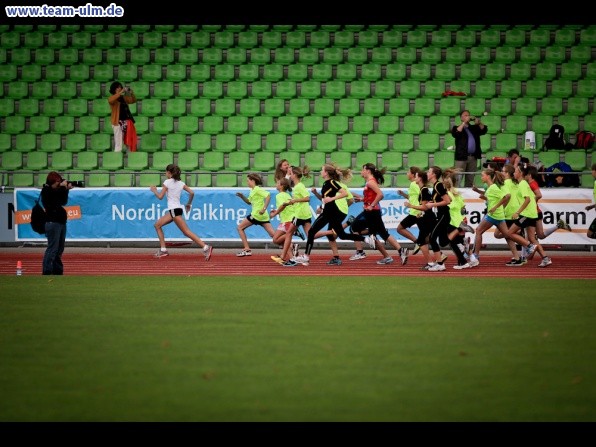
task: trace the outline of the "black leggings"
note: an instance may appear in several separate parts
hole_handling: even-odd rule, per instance
[[[326,208],[315,220],[308,233],[307,241],[305,250],[305,254],[309,255],[314,244],[314,240],[316,233],[323,229],[328,223],[330,228],[334,231],[338,238],[345,240],[360,241],[364,241],[364,237],[360,235],[347,233],[344,230],[342,223],[346,216],[346,214],[332,208]]]

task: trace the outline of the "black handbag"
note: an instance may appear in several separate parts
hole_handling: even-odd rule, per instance
[[[45,234],[45,225],[47,220],[46,211],[40,203],[41,192],[33,207],[31,211],[31,226],[34,231],[40,234]]]

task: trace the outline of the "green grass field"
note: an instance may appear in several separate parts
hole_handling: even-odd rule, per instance
[[[0,421],[410,421],[595,421],[596,417],[596,307],[594,281],[437,278],[389,278],[189,277],[54,277],[31,276],[25,277],[0,277]]]

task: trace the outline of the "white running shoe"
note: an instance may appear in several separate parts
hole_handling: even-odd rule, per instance
[[[360,252],[357,251],[356,253],[349,258],[349,260],[358,260],[365,259],[367,256],[365,252],[364,251]]]
[[[409,253],[409,249],[404,247],[402,247],[399,251],[400,256],[402,265],[406,265],[408,260]]]
[[[212,255],[213,247],[210,245],[205,245],[205,246],[203,249],[204,254],[205,258],[205,261],[209,261]]]
[[[389,256],[389,257],[384,258],[376,262],[379,265],[385,265],[390,264],[394,262],[393,258]]]
[[[471,265],[468,263],[461,265],[455,265],[454,264],[453,269],[458,270],[466,269],[471,268]]]
[[[375,235],[367,235],[364,240],[371,248],[375,249],[376,247],[376,240]]]
[[[309,256],[305,254],[306,255],[299,256],[295,258],[295,262],[303,265],[308,266],[309,264]]]
[[[169,254],[167,250],[160,250],[153,256],[157,258],[165,257],[169,256]]]
[[[238,257],[252,256],[252,254],[251,250],[249,250],[243,249],[243,250],[235,255]]]
[[[552,261],[550,257],[547,256],[543,258],[541,263],[537,266],[540,267],[546,267],[552,264]]]
[[[431,271],[445,271],[446,269],[445,265],[437,263],[438,264],[436,264],[432,266],[427,270]]]

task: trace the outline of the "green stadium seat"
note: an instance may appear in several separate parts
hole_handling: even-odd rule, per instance
[[[327,119],[327,132],[334,134],[342,134],[347,133],[349,126],[349,121],[347,116],[329,116]]]
[[[558,123],[564,126],[566,135],[571,135],[576,133],[580,130],[579,121],[579,117],[576,115],[566,114],[558,116]]]
[[[41,80],[42,76],[42,71],[40,65],[34,64],[36,65],[29,65],[21,67],[21,76],[19,80],[29,82],[35,82]],[[12,65],[5,65],[0,67],[0,81],[6,82],[11,81],[16,79],[17,73],[16,66]],[[12,72],[7,76],[5,75],[4,70],[9,70]]]
[[[306,33],[303,31],[296,30],[294,31],[290,31],[285,34],[285,43],[288,47],[293,48],[303,48],[306,44]]]
[[[502,116],[495,113],[491,113],[488,115],[482,117],[482,121],[488,128],[488,134],[494,135],[500,132],[504,127],[502,123]],[[459,120],[459,114],[457,114],[458,118]]]
[[[500,82],[500,94],[499,92],[500,97],[515,98],[520,97],[522,93],[521,90],[521,81],[517,80],[508,79]]]
[[[211,70],[209,65],[201,64],[190,65],[190,71],[188,75],[188,81],[194,81],[199,82],[208,81],[211,77]]]
[[[147,98],[139,101],[140,105],[138,112],[139,115],[144,116],[158,116],[162,114],[162,103],[161,99],[153,98]]]
[[[561,98],[567,98],[573,95],[573,90],[572,81],[560,79],[556,79],[551,82],[551,87],[550,96]],[[579,83],[582,81],[578,81],[578,90],[579,88]]]
[[[311,169],[311,172],[315,172],[321,169],[321,168],[326,162],[326,154],[329,151],[319,151],[317,152],[308,152],[304,154],[304,161],[305,165]]]
[[[152,133],[146,133],[139,136],[139,150],[145,152],[145,153],[162,151],[162,137],[160,134]]]
[[[443,140],[442,150],[453,150],[455,146],[455,141],[451,133],[448,133],[444,135]],[[487,139],[483,140],[483,138],[488,136],[490,139],[490,135],[486,134],[481,137],[481,145],[484,149],[485,151],[490,150],[490,145],[485,144],[486,140]]]
[[[178,54],[177,63],[185,65],[193,65],[198,63],[198,52],[195,48],[186,47],[178,49]]]
[[[358,99],[354,98],[343,98],[339,100],[339,106],[338,113],[339,115],[352,116],[358,115],[360,112],[360,103]]]
[[[399,85],[399,95],[406,98],[417,98],[421,93],[420,87],[422,83],[418,80],[404,80]]]
[[[356,157],[354,167],[353,165],[354,171],[361,167],[365,164],[370,163],[374,164],[380,168],[384,168],[388,171],[395,171],[394,166],[389,167],[384,164],[378,162],[378,153],[374,152],[365,151],[361,151],[356,153]],[[400,158],[401,160],[401,154],[399,154]],[[401,168],[401,164],[398,168]]]
[[[346,93],[346,82],[338,80],[331,80],[325,83],[325,89],[324,96],[328,98],[339,99],[345,97]]]
[[[186,100],[182,98],[171,98],[166,101],[166,114],[175,117],[179,117],[186,114]]]
[[[238,178],[238,174],[226,173],[217,173],[215,176],[215,186],[220,187],[235,187],[239,186]]]
[[[495,55],[493,59],[493,62],[508,64],[514,64],[517,58],[516,52],[516,48],[509,46],[500,46],[502,47],[497,47],[495,51]]]
[[[555,79],[557,75],[557,64],[550,62],[545,61],[535,65],[535,70],[534,79],[539,80],[549,81]]]
[[[579,150],[572,150],[564,152],[563,157],[563,161],[571,166],[572,170],[576,171],[580,171],[589,170],[589,166],[587,164],[587,159],[586,152]]]
[[[574,62],[585,64],[592,61],[592,47],[585,45],[577,45],[572,47],[570,52],[569,61]]]
[[[87,186],[92,187],[108,187],[111,185],[110,180],[110,173],[91,172],[88,176]]]
[[[41,136],[40,145],[39,150],[45,152],[53,152],[57,151],[61,149],[61,135],[48,133]]]
[[[136,116],[135,119],[135,126],[137,134],[141,135],[149,132],[149,118],[146,116]],[[106,119],[102,128],[103,132],[113,133],[110,121]]]
[[[53,152],[49,158],[49,169],[56,171],[61,172],[69,170],[73,168],[73,156],[72,152],[60,151],[56,151],[58,152]]]
[[[324,124],[323,120],[323,116],[314,115],[312,116],[307,116],[303,117],[302,122],[302,132],[310,134],[315,134],[322,133],[323,131]]]
[[[14,187],[30,187],[34,186],[34,177],[33,173],[19,172],[13,172],[12,175],[12,182],[11,182]]]
[[[244,116],[232,116],[227,119],[227,132],[237,135],[240,135],[248,132],[248,117]]]
[[[498,133],[496,136],[495,146],[495,150],[500,151],[508,152],[509,150],[518,148],[517,138],[517,134],[503,133]]]
[[[342,48],[335,46],[334,46],[323,49],[323,55],[322,62],[334,65],[338,64],[343,63],[344,59],[344,52]]]
[[[264,150],[267,151],[277,153],[287,150],[287,136],[282,134],[270,133],[266,135]]]
[[[285,80],[287,81],[281,81],[277,82],[275,90],[275,98],[290,99],[295,97],[297,93],[297,86],[295,81]]]
[[[373,133],[374,134],[369,134],[365,141],[363,149],[366,151],[377,153],[381,153],[387,151],[389,148],[389,138],[387,134]]]
[[[252,29],[247,31],[243,31],[238,33],[238,47],[245,49],[248,48],[253,48],[258,46],[258,33]]]
[[[281,47],[270,51],[273,53],[273,60],[278,64],[287,65],[292,64],[296,62],[296,49],[288,47]],[[302,63],[306,63],[311,60],[315,57],[314,51],[306,51],[306,49],[299,49],[299,57],[298,61]],[[264,58],[267,58],[269,56],[265,54]]]
[[[212,140],[211,135],[205,134],[193,134],[191,136],[190,145],[187,151],[204,153],[210,150],[212,146]]]
[[[74,116],[78,117],[87,116],[89,112],[88,111],[88,100],[81,98],[74,98],[64,101],[66,107],[65,114],[68,116]],[[109,110],[109,105],[105,99],[102,101],[105,102]]]
[[[351,168],[352,162],[351,164],[352,154],[348,152],[332,152],[329,156],[329,161],[345,169]],[[352,185],[356,182],[354,177],[350,180],[350,184]]]
[[[445,62],[443,63],[439,63],[435,65],[435,72],[434,79],[446,81],[450,81],[456,78],[455,72],[456,73],[455,67],[457,66],[453,63]]]
[[[29,133],[21,134],[16,136],[15,141],[15,145],[14,150],[20,152],[33,152],[36,148],[36,142],[37,138],[35,134]]]
[[[530,31],[529,40],[528,44],[532,46],[541,47],[548,47],[551,42],[550,30],[541,26],[540,28],[534,29]]]
[[[136,151],[138,152],[131,152],[127,153],[126,164],[125,169],[131,171],[143,171],[149,169],[149,157],[147,152],[142,152]]]
[[[177,159],[178,165],[183,172],[194,171],[198,169],[199,165],[199,156],[197,152],[180,152]]]
[[[454,155],[454,151],[440,150],[433,153],[433,164],[440,167],[444,169],[455,165]]]
[[[394,172],[399,171],[403,169],[403,157],[401,152],[388,151],[381,153],[381,159],[380,166],[386,168],[390,172]]]
[[[2,153],[2,157],[1,166],[3,170],[12,171],[18,170],[22,169],[23,165],[23,153],[15,151],[7,151]]]
[[[313,115],[322,116],[329,116],[335,113],[335,101],[330,98],[316,98],[314,104]]]
[[[594,98],[596,95],[596,79],[581,79],[577,81],[577,87],[576,96],[584,98]]]
[[[387,115],[396,116],[404,116],[410,113],[410,100],[407,98],[393,98],[388,100],[388,108]]]
[[[414,135],[407,133],[402,133],[394,135],[393,140],[393,150],[402,153],[407,153],[414,150]],[[370,148],[370,140],[369,142],[369,150]]]
[[[226,82],[234,79],[235,71],[234,65],[230,64],[218,64],[220,65],[215,65],[214,70],[214,75],[213,79],[217,81]]]
[[[336,66],[336,72],[335,79],[343,81],[351,81],[357,78],[357,69],[356,64],[352,63],[343,63]]]
[[[447,97],[439,99],[439,110],[438,115],[452,116],[451,117],[460,115],[462,109],[461,105],[462,101],[459,97]]]
[[[241,135],[238,150],[250,153],[256,153],[261,150],[262,144],[262,138],[260,134],[247,133]]]
[[[531,117],[531,124],[529,128],[538,134],[548,134],[550,129],[553,124],[553,117],[546,115],[535,115]]]
[[[479,97],[486,98],[492,98],[497,95],[496,90],[496,82],[491,80],[479,80],[475,82],[475,88],[474,95]]]
[[[495,48],[501,45],[501,30],[494,28],[488,28],[480,31],[480,38],[479,45],[492,48]]]
[[[25,98],[29,96],[29,83],[22,81],[13,81],[8,83],[8,92],[6,97],[13,99],[20,99]],[[36,95],[35,88],[36,85],[40,84],[40,81],[33,84],[34,88],[32,97],[37,98],[41,98],[41,96]],[[47,83],[50,87],[50,93],[47,97],[51,96],[51,84]]]
[[[332,64],[321,63],[323,64],[317,64],[312,66],[312,80],[317,81],[326,81],[332,79],[333,74],[332,73]]]
[[[395,97],[396,93],[396,82],[391,80],[383,80],[375,82],[373,97],[380,98],[389,99]],[[415,94],[415,87],[417,82],[419,87],[419,81],[403,81],[400,85],[400,95],[406,97],[410,97],[404,93],[408,93],[411,95]],[[406,84],[404,87],[404,83]]]
[[[290,144],[289,149],[294,152],[303,153],[308,152],[312,150],[312,135],[305,133],[298,133],[290,136]]]
[[[540,113],[543,115],[553,116],[557,116],[563,113],[563,101],[561,97],[546,97],[541,99],[541,106]]]
[[[347,55],[346,62],[354,64],[361,65],[368,62],[368,49],[363,47],[357,47],[353,48],[349,48],[347,51]]]
[[[66,135],[65,140],[64,151],[69,152],[77,153],[86,150],[86,135],[79,133],[74,134],[70,134]]]
[[[178,153],[186,150],[187,142],[187,138],[186,134],[179,133],[177,134],[171,134],[166,136],[166,140],[164,150],[170,152],[174,153]]]
[[[356,134],[368,134],[373,132],[374,125],[374,121],[372,116],[362,115],[364,116],[354,116],[352,124],[352,132]]]
[[[406,166],[403,166],[408,168],[414,166],[418,167],[423,170],[427,170],[429,167],[429,153],[421,151],[422,152],[412,151],[408,153],[407,158]]]
[[[464,108],[469,110],[470,114],[476,116],[482,116],[485,111],[487,110],[485,98],[473,97],[467,97],[464,102]],[[509,113],[511,109],[511,99],[505,98],[501,100],[504,101],[507,108],[508,106]],[[491,101],[490,106],[494,109],[494,101]]]
[[[277,118],[277,132],[283,134],[289,135],[298,132],[298,118],[293,116],[281,116]]]
[[[364,101],[363,110],[363,114],[375,117],[385,114],[385,104],[383,98],[365,98]]]
[[[273,132],[273,118],[269,116],[256,116],[252,118],[252,132],[264,135]]]
[[[302,81],[308,79],[308,66],[303,63],[296,63],[288,66],[287,80],[292,81]],[[314,71],[314,66],[313,69]]]
[[[99,132],[100,128],[99,117],[95,116],[82,116],[78,118],[78,125],[79,123],[78,129],[81,133],[90,135]]]
[[[543,62],[550,63],[559,64],[563,63],[566,59],[566,48],[562,46],[556,45],[552,45],[547,47],[545,51],[545,56],[544,54]]]
[[[316,136],[315,140],[316,142],[316,151],[326,153],[330,153],[336,151],[338,147],[337,135],[329,133],[321,133]],[[312,167],[313,165],[307,162],[310,153],[305,153],[305,165]]]
[[[152,171],[160,171],[160,172],[164,171],[167,166],[174,163],[174,153],[170,151],[162,151],[153,153],[148,167]]]
[[[261,100],[254,98],[243,98],[240,101],[239,115],[250,117],[260,114],[261,104]]]
[[[581,116],[589,114],[589,99],[586,97],[575,97],[571,97],[567,100],[567,104],[566,113],[572,115],[576,115]]]
[[[566,79],[574,81],[579,80],[582,76],[582,63],[575,61],[568,61],[568,62],[561,64],[560,79]]]
[[[488,63],[492,60],[491,53],[491,49],[487,47],[474,47],[470,49],[469,63],[475,63],[484,64]]]
[[[13,115],[15,112],[15,103],[14,99],[10,98],[0,98],[0,116],[5,117],[9,115]]]
[[[89,47],[91,47],[92,43],[92,33],[85,31],[79,31],[71,34],[71,45],[73,48],[82,49]],[[122,36],[121,38],[121,47],[122,45]]]
[[[492,98],[490,102],[490,113],[497,115],[506,116],[512,113],[512,99],[508,97],[498,97],[496,98]],[[485,98],[480,98],[483,100]]]
[[[138,182],[136,186],[143,187],[157,186],[158,188],[162,183],[161,174],[157,173],[141,172],[138,176]]]
[[[505,32],[505,39],[503,45],[507,46],[516,47],[518,48],[524,46],[526,42],[526,31],[518,27],[514,28],[508,29]]]
[[[295,151],[288,151],[286,152],[282,152],[278,154],[278,161],[284,160],[284,159],[288,161],[291,166],[301,166],[301,154]]]
[[[18,109],[17,114],[24,116],[33,116],[39,114],[39,100],[34,98],[24,98],[17,101]]]
[[[385,76],[384,80],[395,81],[403,81],[406,77],[406,64],[402,63],[395,63],[386,65]],[[381,82],[380,80],[376,83]]]
[[[265,65],[270,63],[271,59],[271,49],[264,47],[258,47],[248,50],[247,50],[250,56],[249,59],[249,63],[260,65]]]
[[[77,97],[77,83],[73,81],[63,81],[55,84],[56,86],[56,94],[54,95],[56,98],[69,99]]]
[[[399,132],[399,119],[395,116],[388,115],[384,116],[380,116],[378,119],[378,125],[377,132],[383,134],[393,134]]]
[[[323,30],[318,30],[310,32],[310,41],[309,43],[311,47],[318,48],[324,48],[330,46],[330,35],[329,31]]]
[[[127,54],[125,48],[108,48],[106,51],[106,55],[105,62],[106,64],[114,66],[118,66],[127,63]]]
[[[77,154],[75,168],[85,171],[90,171],[98,169],[98,153],[90,151],[82,151]]]
[[[310,113],[310,101],[305,98],[292,98],[289,102],[289,107],[288,114],[293,116],[304,117]]]
[[[495,62],[485,64],[485,72],[484,79],[498,81],[500,81],[506,78],[506,65],[502,63]]]
[[[219,116],[205,116],[203,119],[203,132],[213,135],[221,133],[223,130],[223,117]]]
[[[15,65],[4,65],[0,66],[0,82],[8,82],[13,81],[17,79],[17,66]]]
[[[381,41],[381,45],[384,46],[394,48],[402,46],[403,39],[402,32],[398,30],[386,30],[382,32]]]
[[[536,98],[532,97],[521,97],[516,99],[515,104],[515,113],[518,115],[528,116],[532,116],[537,114],[537,102]]]
[[[480,73],[481,64],[479,63],[471,62],[466,64],[462,64],[460,68],[460,74],[459,79],[463,80],[474,81],[481,78]]]
[[[101,90],[101,83],[97,81],[87,81],[79,84],[81,88],[79,98],[87,100],[91,100],[102,97]],[[107,103],[107,99],[103,99]]]
[[[40,66],[45,66],[50,65],[55,63],[55,50],[52,48],[36,48],[35,51],[35,63]]]
[[[195,99],[198,95],[198,83],[193,81],[183,81],[178,84],[178,92],[177,96],[183,99]]]
[[[414,101],[414,110],[413,114],[416,115],[426,116],[430,116],[435,114],[435,99],[433,98],[423,97],[425,98],[416,98]]]
[[[356,153],[362,150],[363,146],[363,134],[345,134],[341,137],[340,142],[340,150],[349,153]]]
[[[509,133],[518,134],[523,134],[528,128],[528,120],[527,116],[513,115],[508,115],[505,120],[505,132]]]
[[[78,49],[74,48],[62,48],[57,50],[57,63],[62,64],[67,66],[71,66],[78,63],[79,61]]]
[[[152,82],[160,81],[163,77],[162,70],[162,66],[155,64],[149,64],[139,65],[141,69],[141,73],[140,80]]]
[[[90,140],[89,147],[86,149],[97,152],[103,152],[111,150],[112,140],[112,136],[108,134],[94,134],[90,136]]]
[[[445,115],[434,115],[429,117],[429,124],[428,131],[433,133],[442,134],[446,133],[450,131],[450,117]]]
[[[305,81],[301,83],[301,88],[300,97],[310,99],[316,99],[321,97],[321,81],[308,80],[310,81]]]
[[[64,65],[52,65],[45,67],[44,79],[50,82],[54,82],[64,81],[66,78],[66,70]]]
[[[408,133],[419,134],[424,132],[425,127],[424,116],[409,115],[404,117],[403,126],[403,132]]]
[[[231,116],[231,115],[235,114],[236,108],[236,101],[231,98],[220,98],[215,101],[215,115],[225,117]]]
[[[12,134],[14,135],[23,133],[25,130],[25,116],[8,116],[4,118],[4,128],[3,132],[8,134]]]
[[[557,151],[549,150],[551,151],[543,151],[538,153],[538,159],[541,163],[542,162],[545,167],[549,167],[556,163],[558,163],[561,161],[560,157],[560,153]]]
[[[275,152],[259,152],[255,154],[253,159],[252,168],[253,170],[262,172],[273,171],[275,168]]]
[[[272,85],[270,81],[256,81],[252,83],[252,91],[251,96],[260,99],[264,99],[268,98],[272,96]]]
[[[544,98],[547,94],[547,83],[545,80],[529,79],[526,83],[525,96],[532,98]]]
[[[525,63],[535,64],[542,61],[541,51],[540,47],[528,46],[520,48],[520,56],[519,58],[520,62]]]
[[[114,176],[114,180],[113,182],[115,187],[128,187],[135,186],[135,177],[132,173],[128,172],[122,172],[120,173],[115,173]]]
[[[394,61],[392,53],[392,49],[388,47],[377,47],[372,49],[372,52],[370,62],[384,65],[393,63]]]
[[[433,153],[439,150],[439,135],[432,133],[423,133],[418,136],[418,146],[416,150],[426,152]]]

